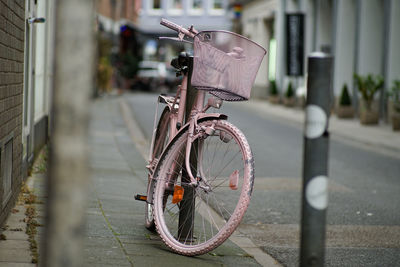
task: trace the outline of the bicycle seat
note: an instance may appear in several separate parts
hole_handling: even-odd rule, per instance
[[[177,58],[172,59],[171,64],[171,66],[178,70],[182,70],[184,67],[188,67],[189,63],[189,60],[190,54],[186,52],[181,52]]]

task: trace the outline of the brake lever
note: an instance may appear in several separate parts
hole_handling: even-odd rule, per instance
[[[159,40],[163,40],[165,39],[179,42],[183,42],[191,44],[193,44],[193,42],[183,39],[181,39],[177,37],[159,37]]]

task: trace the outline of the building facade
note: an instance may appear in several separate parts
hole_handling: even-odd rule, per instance
[[[385,81],[385,89],[375,100],[380,102],[381,110],[381,117],[385,117],[386,93],[392,85],[394,80],[400,80],[400,54],[397,48],[400,47],[400,32],[397,27],[400,23],[400,2],[396,0],[280,0],[255,0],[251,1],[233,1],[243,5],[242,27],[244,35],[259,41],[269,49],[272,40],[276,41],[276,51],[270,51],[268,60],[273,56],[274,73],[270,79],[275,79],[282,93],[290,82],[294,83],[298,88],[304,87],[306,82],[307,56],[314,51],[319,51],[330,53],[334,58],[334,72],[332,93],[335,97],[339,95],[344,84],[348,85],[351,90],[353,101],[357,106],[359,95],[353,81],[353,74],[366,75],[370,74],[383,76]],[[287,26],[287,17],[291,14],[299,14],[303,16],[303,59],[301,63],[304,71],[300,76],[288,76],[287,59],[288,55],[287,42],[288,35]],[[268,83],[264,71],[260,71],[257,79],[257,83]]]
[[[104,31],[115,34],[115,35],[119,34],[120,28],[123,25],[127,24],[136,25],[141,5],[141,0],[97,0],[97,13],[98,19],[101,24]]]
[[[170,30],[164,27],[160,26],[160,22],[161,18],[165,18],[174,22],[179,25],[187,27],[193,24],[197,30],[217,30],[231,30],[231,20],[228,11],[228,1],[224,0],[143,0],[139,15],[138,27],[143,33],[153,34],[166,33],[170,31]]]

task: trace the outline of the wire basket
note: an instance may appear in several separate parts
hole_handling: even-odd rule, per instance
[[[224,31],[202,31],[194,37],[194,61],[191,85],[197,89],[202,90],[207,90],[212,94],[226,101],[241,101],[249,99],[251,91],[254,81],[262,60],[267,51],[254,42],[242,36],[235,33]]]

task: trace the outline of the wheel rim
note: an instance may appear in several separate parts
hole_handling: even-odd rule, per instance
[[[209,136],[203,135],[197,142],[197,149],[192,150],[192,156],[196,158],[197,168],[192,166],[195,175],[202,178],[198,186],[194,187],[187,184],[182,166],[182,156],[184,152],[186,138],[181,138],[172,148],[169,156],[162,165],[167,167],[161,167],[159,175],[161,183],[158,187],[156,201],[158,228],[162,228],[160,235],[165,235],[165,239],[174,244],[171,248],[178,247],[184,250],[204,249],[225,240],[235,228],[243,215],[245,208],[239,211],[238,204],[243,198],[246,203],[242,204],[247,208],[249,197],[248,177],[250,173],[248,156],[243,151],[242,146],[237,133],[231,134],[227,126],[223,124],[215,126],[215,132]],[[186,199],[176,204],[171,203],[174,185],[184,186]],[[174,184],[166,184],[164,179],[174,173],[176,177]],[[161,202],[162,196],[167,199],[165,209]],[[180,166],[172,170],[173,164]],[[179,211],[186,209],[186,215]],[[176,161],[172,158],[181,158]]]

